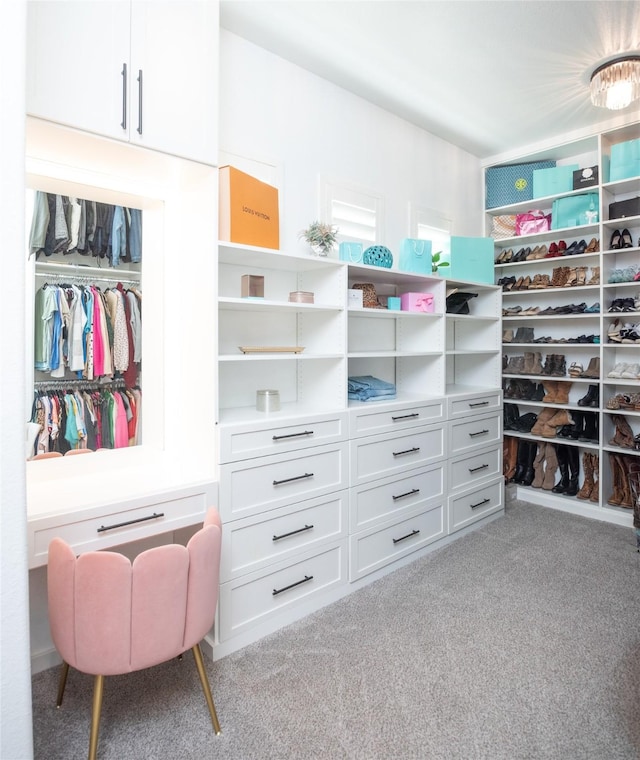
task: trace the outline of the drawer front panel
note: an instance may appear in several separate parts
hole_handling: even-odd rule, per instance
[[[293,563],[279,563],[266,574],[254,573],[221,585],[219,614],[220,628],[220,640],[224,641],[262,623],[266,619],[322,592],[346,583],[347,561],[346,539],[322,551],[300,559]]]
[[[498,411],[502,410],[502,392],[498,390],[475,395],[472,397],[459,398],[451,397],[447,400],[449,405],[448,414],[449,419],[454,419],[480,413]]]
[[[337,445],[308,449],[296,455],[284,455],[272,456],[235,464],[229,464],[221,466],[220,495],[220,509],[223,520],[231,520],[283,506],[345,488],[347,475],[347,443]]]
[[[446,478],[446,465],[444,461],[426,468],[413,471],[403,477],[393,477],[356,487],[351,490],[350,531],[357,532],[383,521],[387,522],[395,518],[400,518],[405,512],[412,511],[432,499],[441,499],[445,496]]]
[[[496,446],[489,449],[459,457],[451,461],[449,465],[449,487],[451,491],[464,489],[476,482],[492,479],[502,473],[502,446]]]
[[[202,521],[208,508],[216,502],[203,492],[171,498],[159,496],[155,499],[138,499],[139,505],[132,508],[132,499],[126,502],[127,509],[122,505],[104,509],[104,514],[84,519],[78,514],[65,515],[67,522],[61,524],[59,519],[45,518],[30,523],[30,567],[45,565],[47,561],[49,543],[55,537],[60,537],[68,543],[76,554],[88,551],[107,549],[123,544],[196,524]]]
[[[350,413],[350,437],[358,437],[410,428],[431,423],[435,423],[445,418],[446,409],[444,399],[434,399],[433,401],[423,402],[411,405],[406,405],[393,409],[388,409],[384,411],[374,410],[369,407],[352,409]]]
[[[224,463],[247,458],[293,451],[346,439],[348,424],[346,414],[327,417],[311,417],[302,422],[273,424],[258,428],[256,424],[221,426],[220,433],[220,461]]]
[[[415,432],[391,436],[383,435],[351,441],[351,456],[352,484],[356,485],[434,463],[444,458],[446,450],[446,425],[435,425]]]
[[[286,507],[271,511],[265,516],[234,521],[227,524],[223,533],[223,547],[221,565],[221,581],[225,582],[241,575],[261,569],[270,564],[298,554],[328,541],[346,537],[347,527],[348,490],[330,496],[306,501],[300,505]]]
[[[503,507],[503,479],[501,478],[487,485],[458,496],[449,497],[449,533],[454,532],[490,514],[500,511]]]
[[[427,510],[418,511],[411,516],[394,524],[361,533],[350,538],[350,580],[354,581],[404,556],[445,536],[446,526],[444,503],[440,502],[432,506]]]
[[[500,443],[502,439],[502,414],[492,414],[490,415],[481,415],[468,419],[450,422],[450,455],[452,456],[472,451],[474,449]]]

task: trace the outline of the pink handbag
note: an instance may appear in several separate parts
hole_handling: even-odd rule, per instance
[[[534,210],[526,213],[516,215],[516,236],[529,235],[548,231],[551,227],[551,215],[546,215],[542,210]]]

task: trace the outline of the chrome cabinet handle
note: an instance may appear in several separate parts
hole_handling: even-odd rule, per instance
[[[309,576],[305,575],[303,579],[282,588],[278,589],[273,589],[272,595],[276,595],[300,585],[309,581],[313,579],[313,576]]]
[[[107,526],[102,526],[96,529],[98,533],[99,533],[122,527],[151,520],[159,518],[164,517],[164,513],[155,513],[155,511],[152,515],[123,522]]]
[[[420,492],[420,489],[415,488],[399,495],[392,495],[392,500],[394,501],[416,494]]]
[[[419,534],[420,532],[417,528],[410,533],[406,535],[396,539],[392,539],[393,543],[396,544],[407,539]]]
[[[123,130],[127,130],[127,65],[124,61],[123,68],[121,73],[122,79],[122,117],[121,126]]]
[[[296,433],[281,435],[273,435],[271,439],[275,441],[298,437],[306,436],[310,436],[314,434],[313,430],[309,431],[305,430],[306,431]]]
[[[392,452],[393,456],[396,457],[404,455],[413,453],[421,451],[419,447],[414,447],[412,448],[407,450],[396,452]]]
[[[284,534],[278,535],[273,535],[272,541],[276,541],[288,537],[313,529],[314,525],[305,525],[303,528],[297,529]]]
[[[275,486],[299,480],[308,478],[313,477],[314,473],[306,473],[302,475],[289,478],[280,480],[273,480],[273,485]]]
[[[142,124],[143,87],[143,74],[142,70],[139,70],[137,79],[138,85],[138,124],[137,131],[141,136],[143,131]]]

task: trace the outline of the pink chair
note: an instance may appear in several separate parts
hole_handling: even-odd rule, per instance
[[[95,676],[88,760],[96,759],[104,680],[104,676],[122,674],[150,667],[179,656],[188,649],[192,650],[215,732],[221,732],[207,677],[199,644],[213,625],[219,590],[219,572],[221,541],[221,523],[217,509],[209,508],[202,527],[185,546],[175,544],[162,546],[142,552],[132,563],[123,554],[107,551],[91,551],[76,557],[69,545],[57,537],[49,545],[48,568],[48,593],[50,628],[54,643],[63,660],[57,699],[58,708],[62,702],[69,666]]]

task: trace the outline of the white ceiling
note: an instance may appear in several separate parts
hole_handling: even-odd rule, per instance
[[[425,0],[323,0],[221,0],[221,26],[459,146],[481,158],[504,153],[569,132],[579,131],[617,118],[640,118],[637,102],[617,114],[591,105],[587,86],[592,70],[600,63],[619,54],[640,53],[640,2],[636,0]]]

